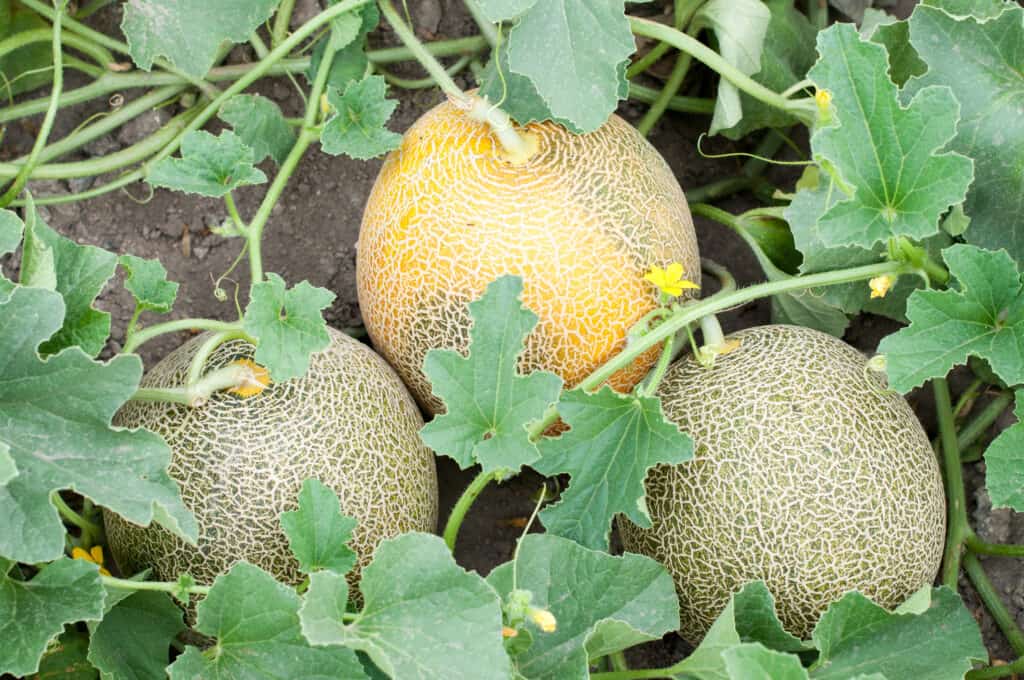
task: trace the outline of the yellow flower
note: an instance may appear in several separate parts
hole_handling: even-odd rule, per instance
[[[518,636],[518,631],[514,628],[506,626],[502,626],[502,638],[513,638]]]
[[[72,558],[87,561],[98,565],[100,574],[107,576],[111,575],[109,571],[103,566],[104,561],[103,548],[99,545],[94,545],[88,552],[84,549],[80,547],[74,547],[72,550]]]
[[[556,632],[557,624],[556,619],[550,611],[531,607],[528,611],[529,616],[533,621],[543,632],[548,633]]]
[[[269,374],[266,368],[249,359],[244,359],[233,362],[233,365],[243,366],[249,368],[251,372],[249,378],[241,384],[227,391],[243,398],[247,398],[260,393],[270,384]]]
[[[878,298],[884,298],[887,293],[895,281],[895,277],[891,275],[884,275],[873,278],[868,282],[871,290],[870,297],[871,299]]]
[[[643,277],[648,281],[656,286],[662,293],[674,297],[681,295],[683,290],[698,289],[698,285],[691,281],[682,278],[684,271],[683,266],[677,262],[673,262],[665,269],[655,266]]]
[[[826,89],[817,89],[814,98],[820,110],[824,112],[828,110],[832,100],[832,95],[830,91]]]

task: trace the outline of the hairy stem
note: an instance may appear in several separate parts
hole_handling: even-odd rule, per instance
[[[955,590],[957,586],[964,541],[971,531],[967,521],[965,493],[956,430],[948,385],[944,378],[932,380],[933,390],[935,398],[945,476],[946,492],[948,504],[947,535],[942,567],[942,583]]]
[[[986,668],[969,671],[965,676],[965,680],[992,680],[1018,674],[1019,673],[1024,673],[1024,658],[1020,658],[1011,663],[1001,666],[994,666]]]
[[[730,177],[684,192],[692,212],[695,205],[719,199],[752,187],[755,181],[749,177]]]
[[[50,500],[57,509],[62,518],[69,523],[77,527],[82,533],[83,540],[89,547],[93,544],[94,538],[100,536],[102,532],[99,526],[87,519],[69,507],[57,491],[53,491],[50,496]]]
[[[158,324],[137,331],[131,338],[127,339],[122,351],[124,353],[131,353],[145,343],[161,335],[175,332],[192,330],[227,331],[241,331],[242,327],[240,322],[227,322],[197,318],[187,318]]]
[[[39,162],[56,117],[60,98],[60,93],[63,88],[63,74],[61,40],[61,30],[63,11],[57,13],[53,26],[52,39],[53,66],[54,74],[49,105],[36,140],[28,157],[10,187],[0,198],[0,208],[8,205],[19,195],[27,182],[35,165]]]
[[[958,437],[958,446],[963,450],[978,440],[1013,401],[1015,396],[1012,391],[1007,390],[1002,392],[986,406],[960,430]]]
[[[278,7],[275,18],[271,35],[271,44],[275,47],[285,40],[287,36],[295,4],[295,0],[282,0]]]
[[[211,586],[194,585],[183,588],[176,582],[139,581],[108,576],[100,576],[103,586],[125,590],[159,591],[171,593],[179,593],[183,591],[191,594],[206,595],[210,592]]]
[[[972,531],[965,539],[965,545],[973,553],[978,554],[1005,557],[1024,558],[1024,545],[1014,544],[987,543],[979,538]]]
[[[676,112],[712,115],[714,108],[714,100],[707,98],[690,97],[675,95],[668,100],[667,108]],[[629,86],[629,98],[644,103],[651,104],[657,100],[660,91],[640,84],[631,82]]]
[[[817,108],[812,99],[808,98],[797,100],[788,99],[758,83],[735,67],[713,50],[694,38],[673,28],[659,23],[636,17],[629,17],[630,25],[634,34],[664,41],[702,62],[738,88],[752,97],[770,106],[787,112],[810,126],[815,121]]]
[[[61,37],[61,41],[64,46],[76,49],[88,56],[104,71],[115,61],[111,53],[103,47],[76,35],[64,32]],[[20,32],[0,41],[0,59],[17,49],[38,42],[47,42],[52,41],[54,30],[47,28],[40,28]]]
[[[1013,616],[1007,609],[986,574],[978,558],[974,554],[968,553],[963,556],[963,568],[974,586],[975,590],[1011,646],[1018,656],[1024,656],[1024,633],[1017,624]]]
[[[454,551],[459,531],[466,515],[478,496],[490,482],[501,479],[501,474],[493,472],[486,473],[480,472],[464,491],[453,508],[446,524],[443,534],[444,541],[451,551]]]
[[[255,380],[252,369],[246,365],[236,364],[231,364],[222,368],[212,371],[196,382],[183,387],[173,388],[140,388],[130,398],[135,401],[152,401],[178,403],[191,407],[199,407],[206,403],[212,394],[219,391],[243,386]]]

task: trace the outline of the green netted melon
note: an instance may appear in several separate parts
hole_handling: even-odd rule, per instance
[[[763,580],[775,597],[779,618],[790,633],[806,638],[822,612],[847,591],[856,589],[883,606],[894,607],[935,578],[942,556],[945,527],[945,501],[939,469],[927,437],[908,404],[866,369],[866,360],[857,350],[828,335],[801,327],[776,325],[749,329],[730,336],[740,347],[719,357],[712,369],[703,368],[690,356],[672,365],[658,391],[666,416],[694,438],[695,459],[681,465],[655,467],[646,478],[647,506],[654,526],[643,530],[623,519],[618,523],[626,549],[647,555],[665,564],[673,575],[681,603],[681,635],[693,644],[700,640],[734,593],[750,580]]]
[[[117,414],[114,424],[125,427],[145,427],[164,436],[172,451],[170,475],[180,483],[184,504],[195,514],[200,529],[198,547],[190,546],[154,523],[146,529],[129,523],[111,512],[104,515],[111,550],[120,568],[129,574],[150,567],[156,580],[173,580],[186,571],[201,583],[208,583],[238,560],[247,560],[290,584],[303,580],[279,522],[280,513],[297,508],[297,497],[305,478],[316,478],[339,493],[343,512],[359,521],[350,544],[364,567],[379,540],[409,531],[433,532],[436,528],[438,494],[434,457],[417,436],[423,422],[414,402],[393,370],[368,347],[332,329],[329,348],[313,356],[305,377],[272,384],[259,394],[246,398],[220,391],[199,409],[165,403],[130,402]],[[170,387],[184,384],[188,365],[206,335],[191,340],[158,363],[143,379],[142,387]],[[251,355],[252,346],[240,340],[221,346],[207,362],[207,371]]]

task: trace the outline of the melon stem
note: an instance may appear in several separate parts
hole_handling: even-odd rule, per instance
[[[936,378],[932,383],[940,436],[948,506],[947,536],[942,565],[942,583],[956,591],[957,587],[965,539],[971,531],[967,521],[967,509],[959,449],[949,389],[945,378]]]
[[[250,383],[253,379],[252,369],[244,365],[232,364],[210,372],[197,382],[183,387],[173,388],[140,388],[132,395],[131,400],[138,401],[179,403],[191,407],[200,407],[217,391],[239,387]]]
[[[443,535],[444,540],[450,551],[454,552],[457,539],[463,520],[476,499],[491,481],[499,481],[504,475],[500,472],[489,471],[491,472],[480,472],[472,481],[457,501],[447,521]]]
[[[401,41],[457,108],[467,112],[470,117],[488,125],[509,157],[514,162],[520,162],[531,155],[534,148],[529,137],[518,131],[506,112],[491,104],[484,98],[468,94],[462,91],[447,72],[443,65],[426,49],[409,26],[401,18],[390,0],[378,0],[381,12]]]

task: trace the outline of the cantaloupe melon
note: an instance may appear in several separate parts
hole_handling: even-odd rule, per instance
[[[379,540],[409,531],[435,532],[438,496],[434,457],[417,436],[423,423],[416,405],[394,372],[372,349],[332,329],[330,346],[314,356],[305,377],[274,384],[248,399],[218,391],[199,409],[162,402],[130,402],[115,417],[116,426],[145,427],[164,436],[172,451],[170,473],[180,484],[184,503],[196,516],[200,531],[198,547],[190,546],[156,524],[141,529],[110,512],[104,515],[110,547],[119,567],[128,574],[150,567],[156,580],[173,580],[187,571],[201,583],[208,583],[242,558],[295,585],[303,579],[279,522],[281,512],[295,509],[303,481],[314,477],[338,492],[343,512],[359,521],[350,544],[364,566]],[[191,359],[206,336],[199,336],[171,353],[144,376],[142,387],[169,387],[183,385]],[[240,340],[222,345],[207,362],[208,371],[252,355],[252,346]]]
[[[654,526],[643,530],[623,519],[618,524],[626,549],[659,559],[673,573],[681,603],[681,634],[692,643],[699,641],[733,594],[748,581],[762,579],[774,595],[781,622],[793,634],[806,638],[824,609],[848,590],[858,590],[886,608],[897,605],[936,576],[944,546],[945,500],[938,466],[926,434],[902,396],[886,390],[878,377],[865,370],[866,360],[859,352],[832,336],[800,327],[777,325],[748,329],[728,337],[741,341],[738,349],[718,357],[712,369],[704,368],[689,356],[671,366],[658,390],[666,416],[694,437],[695,459],[677,466],[658,466],[646,477],[647,504]]]
[[[400,148],[387,157],[366,206],[358,244],[357,273],[359,301],[364,322],[375,347],[394,366],[422,405],[435,413],[440,407],[421,369],[425,353],[432,348],[467,349],[470,323],[466,307],[495,278],[510,273],[524,277],[523,303],[539,316],[538,326],[528,337],[521,370],[552,369],[571,387],[624,348],[627,329],[657,304],[657,291],[642,278],[651,266],[682,262],[687,278],[699,282],[699,260],[692,220],[682,190],[664,160],[636,130],[616,115],[594,133],[575,136],[556,124],[533,124],[527,130],[538,142],[537,152],[523,164],[511,164],[487,126],[446,102],[423,115],[406,133]],[[658,356],[657,348],[611,379],[612,386],[628,389],[642,377]]]

